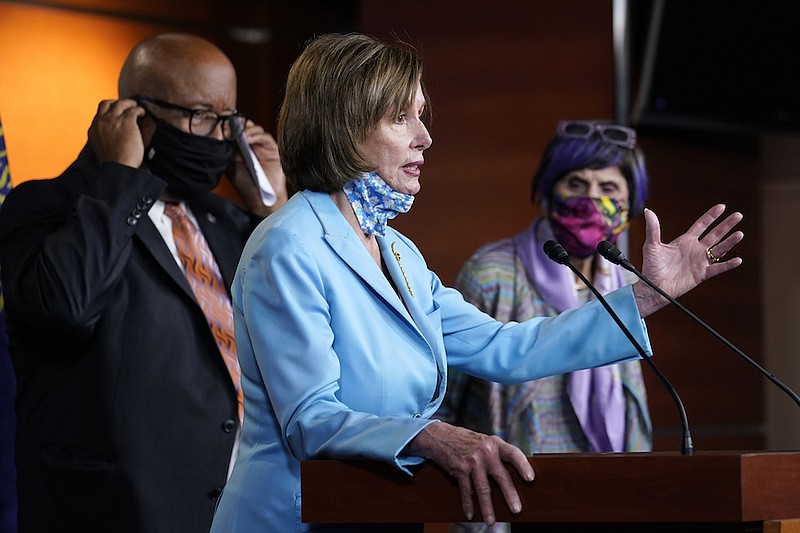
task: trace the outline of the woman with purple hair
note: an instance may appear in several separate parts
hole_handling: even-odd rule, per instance
[[[584,303],[592,297],[587,287],[567,268],[548,259],[541,246],[550,239],[560,242],[570,255],[571,262],[604,294],[632,282],[625,271],[596,253],[599,240],[617,241],[632,217],[642,213],[647,194],[647,175],[641,151],[637,147],[634,129],[597,121],[561,121],[543,156],[532,183],[532,201],[539,201],[545,213],[519,234],[481,247],[462,267],[455,284],[467,300],[502,322],[521,322],[536,316],[553,316]],[[652,430],[639,360],[564,374],[513,385],[504,385],[451,371],[446,394],[439,416],[446,421],[488,434],[498,435],[526,453],[650,451],[652,447]],[[461,531],[505,531],[506,525],[455,524],[454,529]]]

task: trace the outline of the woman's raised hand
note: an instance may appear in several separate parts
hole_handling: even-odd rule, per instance
[[[670,243],[662,243],[660,222],[653,211],[645,209],[646,234],[643,249],[643,261],[642,274],[675,299],[683,295],[704,281],[741,265],[742,259],[738,257],[726,258],[727,254],[743,239],[744,235],[741,231],[729,232],[744,218],[740,212],[734,212],[719,221],[725,210],[724,204],[717,204],[704,213],[688,230]],[[643,283],[639,282],[634,285],[634,292],[641,317],[646,317],[667,304],[666,300]]]

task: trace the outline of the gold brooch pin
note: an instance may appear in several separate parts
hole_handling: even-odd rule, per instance
[[[406,285],[409,292],[412,297],[414,297],[414,294],[407,277],[404,271],[401,261],[401,257],[399,253],[395,249],[395,245],[394,241],[391,245],[391,250],[397,262]]]

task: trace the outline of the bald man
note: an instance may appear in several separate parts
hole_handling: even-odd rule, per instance
[[[189,35],[166,34],[149,38],[136,45],[124,63],[119,79],[119,99],[101,102],[88,134],[88,143],[74,163],[57,179],[25,182],[10,192],[0,213],[0,258],[11,350],[17,379],[19,531],[144,532],[208,532],[217,495],[226,481],[235,450],[242,416],[228,291],[241,250],[255,224],[286,200],[285,181],[273,137],[236,112],[236,75],[230,60],[212,43]],[[266,206],[254,181],[249,177],[233,139],[240,126],[279,199],[274,206]],[[212,193],[224,173],[241,195],[247,209]],[[199,284],[196,270],[208,277]]]

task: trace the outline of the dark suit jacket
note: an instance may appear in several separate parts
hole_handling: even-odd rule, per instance
[[[12,357],[17,378],[19,531],[207,532],[216,500],[226,477],[238,422],[235,391],[209,327],[185,277],[146,212],[167,184],[152,174],[113,163],[99,163],[87,147],[74,164],[58,179],[27,182],[13,189],[0,212],[0,256]],[[233,203],[211,194],[189,204],[229,285],[243,245],[257,221]]]

